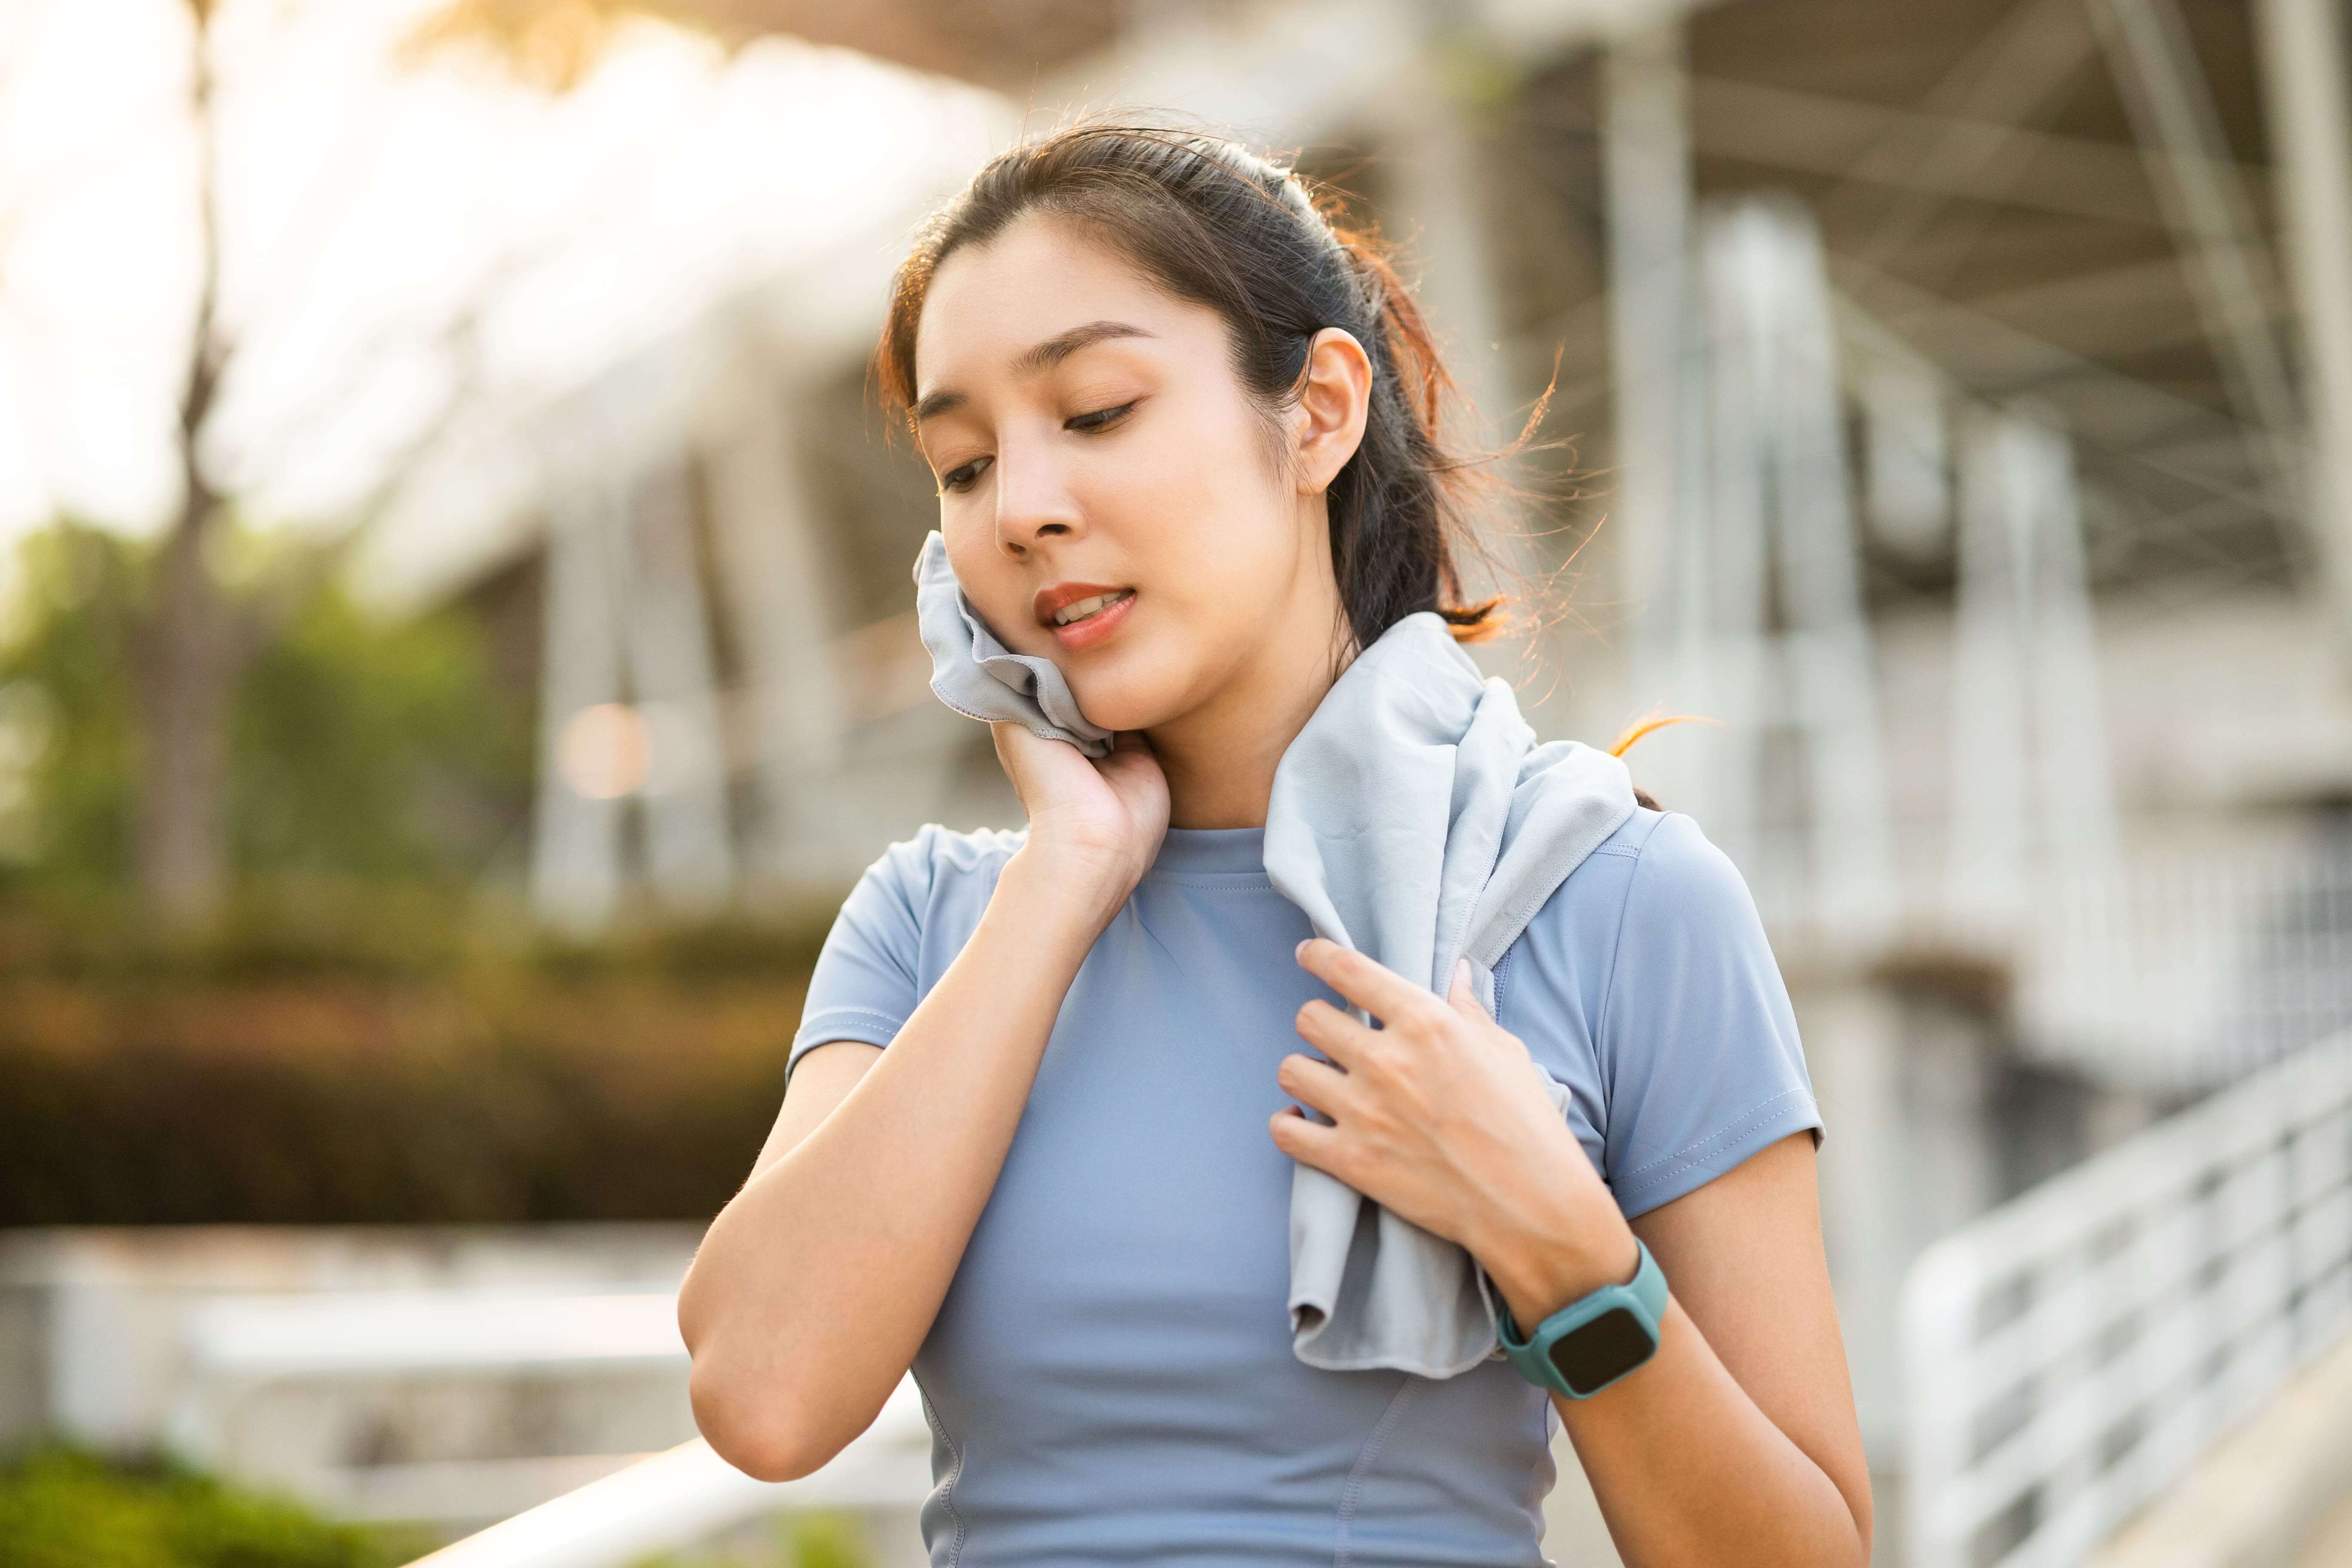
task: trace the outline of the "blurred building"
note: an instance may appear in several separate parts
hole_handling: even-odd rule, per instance
[[[2342,7],[2329,0],[1367,0],[1150,6],[1114,25],[1091,6],[900,5],[851,9],[675,3],[734,33],[780,27],[1009,89],[1001,134],[1076,107],[1150,104],[1235,128],[1340,176],[1408,253],[1492,439],[1553,386],[1539,448],[1515,470],[1538,493],[1509,547],[1564,605],[1529,650],[1498,656],[1547,732],[1601,740],[1653,709],[1714,717],[1643,742],[1635,773],[1730,849],[1755,887],[1796,992],[1828,1118],[1824,1202],[1874,1462],[1893,1470],[1902,1415],[1894,1322],[1902,1271],[1926,1242],[2155,1118],[2352,1024],[2352,160]],[[932,187],[911,180],[908,207],[467,447],[421,494],[436,543],[378,558],[393,593],[478,604],[540,700],[541,777],[529,882],[544,919],[593,933],[639,904],[691,913],[832,889],[917,824],[1016,821],[982,731],[929,700],[906,574],[932,510],[927,477],[872,407],[865,368],[889,266]]]

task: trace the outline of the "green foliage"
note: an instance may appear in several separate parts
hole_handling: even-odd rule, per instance
[[[772,1550],[747,1556],[740,1552],[663,1553],[637,1561],[631,1568],[749,1568],[752,1564],[780,1568],[871,1568],[873,1555],[854,1519],[835,1513],[814,1512],[790,1516],[777,1524]]]
[[[642,972],[572,978],[519,963],[473,965],[440,981],[325,976],[201,982],[184,976],[0,974],[0,1226],[211,1223],[510,1223],[572,1220],[708,1218],[742,1182],[781,1102],[783,1063],[804,994],[799,976],[691,980]]]
[[[22,867],[48,868],[79,881],[116,883],[128,875],[132,731],[129,647],[142,568],[131,548],[89,530],[62,524],[25,542],[18,621],[0,646],[0,816],[6,831],[0,843]]]
[[[228,831],[233,864],[244,874],[462,879],[477,871],[520,821],[529,775],[525,716],[503,710],[488,681],[478,629],[456,610],[396,620],[365,613],[328,573],[316,573],[307,546],[276,546],[267,568],[239,574],[242,619],[261,633],[243,672],[232,720]],[[152,548],[64,522],[26,542],[15,625],[0,643],[0,857],[13,862],[11,880],[54,887],[120,888],[127,878],[137,747],[131,651]]]
[[[32,1455],[0,1471],[0,1568],[388,1568],[396,1559],[386,1546],[363,1529],[327,1522],[292,1502],[247,1493],[174,1465],[128,1466],[72,1450],[50,1449]]]
[[[392,621],[366,614],[337,587],[317,590],[278,637],[259,651],[240,687],[232,746],[231,834],[235,862],[247,871],[302,870],[372,877],[425,876],[477,868],[519,816],[528,764],[524,716],[499,710],[488,689],[478,629],[454,611]]]
[[[862,1534],[852,1521],[836,1515],[813,1514],[793,1521],[785,1527],[789,1563],[795,1568],[870,1568],[872,1559]]]

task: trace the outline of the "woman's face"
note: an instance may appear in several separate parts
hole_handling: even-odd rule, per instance
[[[1339,617],[1320,490],[1336,470],[1306,408],[1270,423],[1248,397],[1234,366],[1228,330],[1215,311],[1162,293],[1127,261],[1060,218],[1031,214],[986,244],[955,251],[935,274],[917,326],[918,440],[940,484],[941,529],[958,580],[990,626],[1013,651],[1052,658],[1090,720],[1115,731],[1150,730],[1201,710],[1272,658],[1316,647],[1328,664]],[[1281,460],[1276,443],[1298,449],[1304,434],[1305,462]]]

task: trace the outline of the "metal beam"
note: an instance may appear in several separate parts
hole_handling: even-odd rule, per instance
[[[2249,453],[2273,495],[2273,508],[2285,517],[2305,521],[2299,443],[2300,417],[2280,347],[2257,303],[2270,292],[2259,281],[2264,260],[2250,197],[2235,174],[2210,89],[2174,0],[2094,0],[2092,13],[2143,152],[2148,174],[2184,255],[2193,299],[2241,420],[2249,429]]]
[[[1858,200],[1866,186],[2138,225],[2161,226],[2167,216],[2142,179],[2142,157],[2126,147],[1972,119],[1958,119],[1727,79],[1699,77],[1690,83],[1694,140],[1697,150],[1710,155],[1843,179],[1838,200]],[[1908,204],[1889,217],[1888,231],[1873,237],[1866,250],[1885,254],[1890,232],[1908,243],[1930,209]],[[2241,168],[2236,178],[2259,181],[2263,172]]]
[[[1692,334],[1688,330],[1691,174],[1681,27],[1674,24],[1618,39],[1603,56],[1603,161],[1608,216],[1610,331],[1614,383],[1616,499],[1611,523],[1623,602],[1632,619],[1632,692],[1638,706],[1665,701],[1673,691],[1676,653],[1671,639],[1677,616],[1670,614],[1678,519],[1695,500],[1684,493],[1692,458],[1681,426],[1690,399]]]
[[[2079,0],[2024,0],[1983,43],[1946,75],[1920,103],[1920,111],[1952,121],[1930,144],[1915,149],[1889,146],[1858,161],[1843,187],[1823,203],[1825,210],[1836,211],[1866,183],[1911,186],[1914,194],[1882,219],[1862,256],[1874,266],[1907,247],[1947,205],[1942,187],[1962,179],[1982,183],[1994,164],[2014,175],[2022,166],[2015,139],[1990,141],[1962,126],[1987,124],[2021,128],[2052,110],[2093,46]]]
[[[2301,319],[2305,400],[2314,459],[2311,479],[2317,532],[2321,533],[2340,637],[2352,630],[2352,102],[2341,0],[2261,0],[2255,8],[2273,143],[2284,198],[2286,251]]]
[[[626,533],[627,598],[623,616],[631,681],[647,752],[643,791],[647,878],[656,897],[671,910],[702,916],[717,911],[733,890],[736,873],[726,781],[727,760],[719,711],[709,617],[703,591],[689,476],[683,455],[649,471],[635,482]]]
[[[548,542],[541,657],[536,802],[533,816],[530,899],[541,922],[577,937],[593,937],[606,929],[619,900],[622,877],[623,790],[586,777],[584,763],[602,760],[572,755],[588,741],[610,751],[610,736],[582,727],[592,710],[616,712],[624,693],[614,555],[618,505],[608,479],[576,463],[584,455],[569,443],[551,444],[548,456]]]

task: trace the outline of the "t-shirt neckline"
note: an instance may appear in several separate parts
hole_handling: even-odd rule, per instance
[[[1170,828],[1166,834],[1151,869],[1151,875],[1243,874],[1264,878],[1264,829],[1256,827],[1205,829]]]

